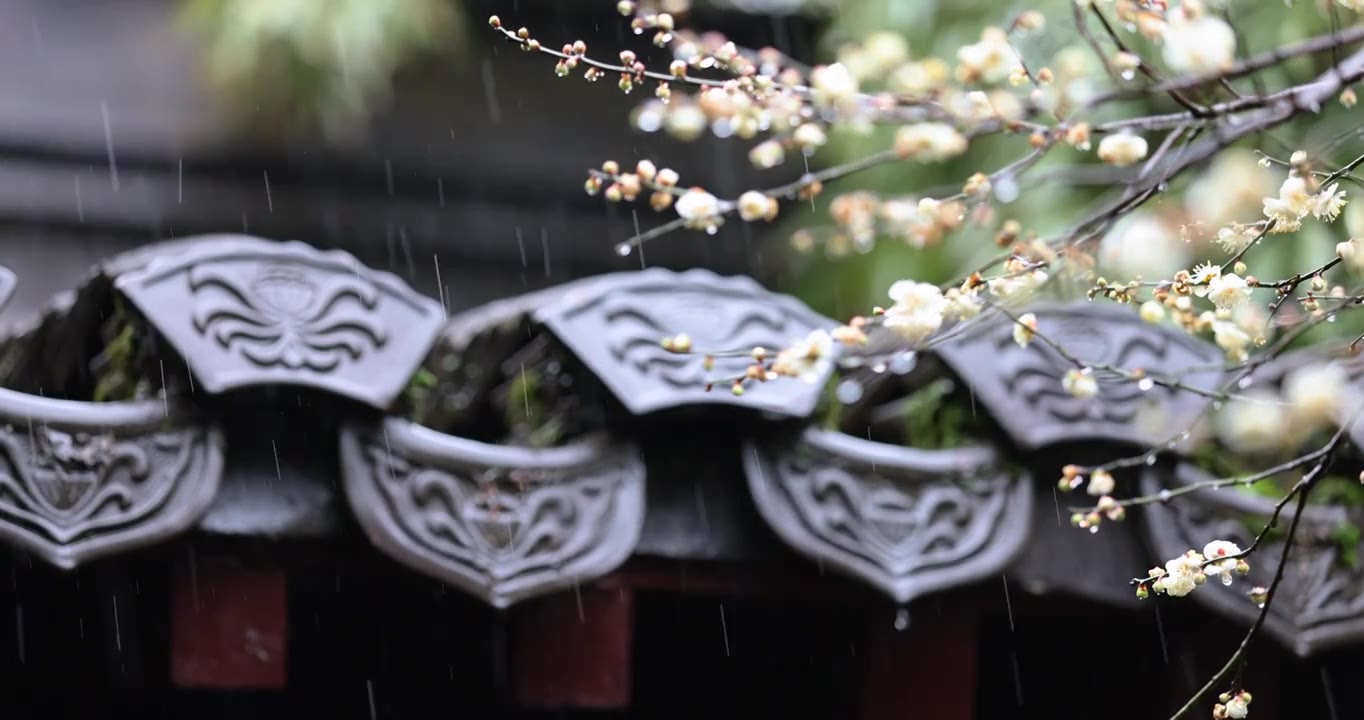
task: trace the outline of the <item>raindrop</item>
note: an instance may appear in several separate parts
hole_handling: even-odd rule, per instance
[[[615,246],[615,251],[618,256],[624,257],[630,255],[633,249],[631,243],[621,243]]]
[[[878,362],[871,367],[871,370],[875,373],[880,374],[885,372],[888,366],[883,362]]]
[[[1215,410],[1221,410],[1223,406],[1223,402],[1221,400],[1217,400],[1212,403],[1212,408]]]
[[[908,628],[910,619],[908,609],[903,607],[897,609],[894,620],[894,629],[897,631],[903,631]]]
[[[863,396],[863,390],[860,384],[853,380],[849,379],[842,382],[838,385],[835,395],[837,400],[843,404],[850,404],[858,401]]]
[[[917,360],[915,353],[911,352],[906,352],[895,355],[891,360],[889,365],[891,372],[902,375],[908,373],[915,367]]]
[[[1146,456],[1145,463],[1148,466],[1154,466],[1156,462],[1156,456],[1153,454]]]
[[[1020,189],[1018,183],[1011,177],[1005,177],[995,184],[994,193],[999,202],[1006,204],[1010,203],[1017,199],[1020,193]]]
[[[111,127],[109,111],[107,103],[102,101],[100,104],[110,176],[112,190],[116,193],[120,191],[120,185]]]
[[[1266,606],[1265,605],[1264,603],[1258,603],[1257,606],[1257,608],[1262,609]]]
[[[716,235],[718,231],[718,227],[715,225],[709,225],[706,229],[707,235]]]
[[[1237,384],[1238,388],[1243,390],[1249,387],[1253,384],[1253,379],[1248,376],[1239,380]]]
[[[1154,387],[1154,382],[1150,377],[1141,379],[1138,383],[1138,388],[1142,391],[1148,391]]]
[[[1168,503],[1171,498],[1171,492],[1167,489],[1162,489],[1158,494],[1158,500],[1162,503]]]
[[[1135,76],[1135,71],[1130,69],[1122,71],[1121,75],[1121,79],[1128,81],[1133,80]]]
[[[662,127],[663,121],[663,114],[659,109],[653,108],[645,108],[638,113],[635,118],[635,127],[642,132],[649,133],[657,132]]]
[[[1332,314],[1327,317],[1326,322],[1331,323],[1337,322],[1336,321],[1336,315]]]
[[[1098,526],[1094,525],[1089,528],[1089,533],[1092,534],[1097,534],[1098,530]]]

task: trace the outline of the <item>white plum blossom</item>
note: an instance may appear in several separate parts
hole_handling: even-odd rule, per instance
[[[774,360],[772,368],[776,374],[799,378],[806,383],[813,384],[819,382],[832,365],[832,358],[834,351],[834,341],[831,335],[823,330],[813,330],[805,338],[797,342],[790,347],[780,352]]]
[[[769,169],[781,165],[785,159],[785,150],[779,141],[769,139],[753,147],[749,153],[749,159],[753,166],[760,169]]]
[[[1013,340],[1019,347],[1026,348],[1033,336],[1037,328],[1037,319],[1034,313],[1027,313],[1020,316],[1013,326]]]
[[[1228,359],[1234,362],[1243,362],[1247,356],[1246,348],[1251,344],[1251,337],[1235,322],[1218,320],[1213,323],[1214,341],[1227,355]]]
[[[1348,411],[1352,412],[1357,407],[1358,399],[1344,368],[1336,363],[1310,365],[1294,370],[1285,377],[1283,384],[1283,394],[1295,420],[1303,425],[1314,428],[1326,427],[1345,419],[1343,415]]]
[[[1109,496],[1114,490],[1115,486],[1115,482],[1111,473],[1102,469],[1096,469],[1092,473],[1086,489],[1087,494],[1094,496]]]
[[[1073,368],[1066,372],[1062,379],[1062,385],[1066,392],[1078,399],[1088,399],[1094,397],[1098,392],[1098,385],[1091,368],[1078,369]]]
[[[1225,708],[1226,717],[1232,720],[1242,720],[1248,716],[1248,706],[1251,700],[1251,695],[1243,691],[1228,699]]]
[[[1007,35],[1001,28],[989,27],[982,32],[981,39],[978,43],[962,46],[957,53],[960,64],[958,72],[964,81],[975,81],[991,84],[1003,81],[1017,68],[1021,66],[1017,52],[1010,46]]]
[[[1305,181],[1295,175],[1290,175],[1281,186],[1278,197],[1274,198],[1263,198],[1263,211],[1265,216],[1274,222],[1271,232],[1284,233],[1298,230],[1301,226],[1301,220],[1314,209],[1314,203]]]
[[[1250,297],[1251,291],[1245,280],[1234,273],[1224,274],[1220,274],[1209,282],[1207,296],[1219,310],[1231,310]]]
[[[1202,554],[1206,561],[1203,570],[1207,575],[1219,575],[1223,585],[1230,585],[1232,581],[1232,574],[1237,568],[1240,561],[1235,556],[1242,551],[1236,544],[1223,540],[1214,540],[1206,545]]]
[[[675,203],[675,208],[678,214],[686,223],[688,227],[703,229],[711,229],[722,223],[719,200],[713,195],[698,187],[693,187],[677,199]]]
[[[1153,300],[1148,300],[1141,305],[1139,309],[1139,314],[1142,320],[1148,323],[1155,324],[1159,323],[1165,318],[1165,308],[1160,302]]]
[[[1040,269],[1019,275],[994,278],[987,282],[988,290],[998,298],[1002,300],[1008,300],[1020,297],[1043,285],[1048,279],[1048,274]]]
[[[1191,550],[1185,554],[1168,561],[1163,569],[1157,569],[1152,573],[1160,576],[1153,584],[1153,589],[1173,597],[1183,597],[1191,593],[1205,576],[1201,567],[1205,557]]]
[[[938,287],[931,284],[902,280],[893,284],[888,294],[895,303],[884,312],[883,325],[911,343],[920,341],[940,329],[948,303]]]
[[[1185,12],[1172,12],[1163,28],[1162,37],[1164,45],[1163,55],[1166,65],[1179,74],[1197,74],[1214,72],[1227,69],[1234,63],[1237,42],[1234,30],[1223,19],[1208,13],[1202,13],[1192,19]]]
[[[1098,146],[1097,153],[1098,157],[1107,164],[1119,167],[1127,166],[1137,162],[1146,157],[1148,150],[1148,145],[1145,139],[1137,135],[1129,133],[1119,133],[1105,136]]]
[[[974,293],[952,288],[945,293],[947,304],[944,314],[945,319],[965,320],[978,316],[982,309],[981,301]]]
[[[926,122],[902,126],[896,132],[893,146],[896,153],[902,158],[928,162],[939,162],[965,152],[968,145],[967,139],[954,127],[944,123]]]
[[[846,106],[856,99],[859,89],[859,84],[857,79],[843,63],[834,63],[830,65],[817,67],[811,73],[811,85],[815,102],[822,107],[830,108]]]
[[[810,122],[801,125],[792,133],[792,141],[808,154],[827,143],[827,135],[824,129],[817,123]]]
[[[910,51],[908,42],[903,35],[897,33],[885,31],[878,31],[870,34],[863,43],[863,49],[872,60],[877,68],[882,71],[886,71],[896,68],[908,60]]]
[[[1263,388],[1252,388],[1243,394],[1232,399],[1217,416],[1217,433],[1222,443],[1235,452],[1254,453],[1277,449],[1284,445],[1290,434],[1288,414],[1281,411],[1278,397],[1273,392]]]
[[[1313,199],[1311,212],[1315,218],[1333,222],[1340,214],[1347,203],[1344,190],[1337,191],[1338,183],[1332,183],[1317,194]]]
[[[1138,211],[1121,219],[1102,239],[1098,253],[1100,264],[1107,270],[1124,275],[1151,278],[1167,277],[1187,265],[1192,259],[1190,244],[1180,239],[1176,230],[1160,215],[1151,211]]]
[[[1235,254],[1247,248],[1255,238],[1257,234],[1254,227],[1237,223],[1220,228],[1217,233],[1217,243],[1229,254]]]
[[[743,220],[751,222],[761,219],[771,220],[776,215],[777,201],[756,190],[751,190],[742,194],[738,200],[738,208],[740,216]]]

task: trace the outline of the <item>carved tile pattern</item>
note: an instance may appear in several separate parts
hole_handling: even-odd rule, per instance
[[[1350,568],[1340,560],[1340,545],[1330,537],[1332,530],[1342,524],[1364,522],[1358,508],[1320,507],[1306,509],[1282,580],[1264,627],[1281,644],[1303,657],[1364,640],[1364,567]],[[1200,549],[1212,539],[1226,539],[1246,548],[1254,536],[1242,519],[1253,519],[1257,528],[1272,513],[1272,502],[1226,489],[1216,491],[1195,491],[1170,504],[1149,506],[1145,509],[1147,538],[1159,560],[1169,559],[1191,548]],[[1251,573],[1228,587],[1211,581],[1191,595],[1205,606],[1249,625],[1253,623],[1260,609],[1244,595],[1252,586],[1270,586],[1283,546],[1282,541],[1267,542],[1250,560]],[[1169,470],[1149,470],[1140,482],[1144,494],[1158,493],[1162,487],[1174,487],[1202,476],[1201,471],[1182,465],[1179,479],[1168,478]],[[1287,529],[1287,518],[1280,525]]]
[[[416,293],[391,274],[370,270],[345,253],[320,251],[299,243],[276,243],[244,236],[209,236],[186,244],[119,278],[118,286],[187,360],[201,388],[211,393],[264,384],[293,384],[317,387],[384,409],[392,403],[425,356],[445,319],[441,305]]]
[[[804,337],[815,328],[829,329],[839,324],[818,315],[791,297],[769,292],[747,277],[724,278],[700,269],[677,274],[660,268],[641,272],[612,275],[566,293],[536,315],[604,381],[630,411],[638,415],[673,406],[706,403],[723,403],[757,408],[797,417],[808,416],[818,400],[822,382],[810,384],[785,380],[755,387],[739,398],[724,390],[706,392],[706,382],[739,376],[750,363],[743,357],[717,357],[713,371],[705,371],[701,354],[673,354],[660,347],[663,337],[686,333],[700,352],[747,350],[757,346],[778,349]],[[831,365],[820,374],[826,379],[832,371]]]
[[[387,433],[368,435],[347,430],[343,438],[347,490],[352,506],[375,544],[403,563],[444,580],[501,608],[526,598],[573,586],[607,573],[626,560],[637,543],[644,516],[644,466],[631,450],[613,447],[585,453],[570,449],[571,459],[544,462],[544,452],[497,446],[498,460],[478,456],[487,446],[439,434],[390,418]],[[441,458],[414,459],[403,452],[403,438],[414,433],[438,437],[448,452]]]
[[[32,427],[0,426],[0,535],[66,569],[91,558],[153,542],[190,527],[208,507],[216,491],[221,471],[221,452],[214,432],[197,429],[156,432],[130,437],[117,437],[113,434],[55,430],[35,422]]]
[[[1157,386],[1143,390],[1139,384],[1099,375],[1099,393],[1093,398],[1081,400],[1065,392],[1060,379],[1074,366],[1041,341],[1022,349],[1012,340],[1012,320],[998,313],[939,348],[938,352],[971,387],[1004,429],[1023,447],[1036,448],[1062,440],[1103,439],[1155,444],[1169,440],[1170,428],[1180,427],[1202,409],[1207,399]],[[1085,303],[1077,305],[1034,308],[1041,331],[1084,362],[1108,364],[1130,369],[1141,368],[1153,374],[1181,376],[1185,382],[1198,387],[1215,388],[1223,375],[1220,370],[1205,369],[1218,366],[1223,356],[1213,345],[1177,332],[1144,323],[1128,308]]]
[[[226,349],[237,348],[243,357],[263,367],[280,366],[324,372],[336,369],[345,359],[357,360],[367,351],[383,349],[389,335],[372,315],[380,296],[374,284],[354,276],[335,275],[316,279],[285,264],[266,264],[246,282],[221,266],[197,265],[189,272],[189,284],[194,297],[193,322],[197,331],[211,335]]]
[[[798,444],[747,445],[744,460],[750,490],[761,514],[782,538],[803,553],[877,587],[900,603],[997,573],[1024,545],[1031,516],[1032,494],[1026,479],[1010,477],[995,467],[993,452],[975,450],[926,452],[880,444],[825,431],[809,430]]]

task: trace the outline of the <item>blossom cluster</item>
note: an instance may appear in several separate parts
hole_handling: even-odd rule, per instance
[[[1232,585],[1233,573],[1243,575],[1248,574],[1251,568],[1241,556],[1243,551],[1235,544],[1224,540],[1214,540],[1206,545],[1202,552],[1191,550],[1165,563],[1164,567],[1154,567],[1148,573],[1149,591],[1146,580],[1138,584],[1137,595],[1144,598],[1152,591],[1174,597],[1186,596],[1213,576],[1219,577],[1223,585]]]

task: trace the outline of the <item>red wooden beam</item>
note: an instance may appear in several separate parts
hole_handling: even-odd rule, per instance
[[[172,679],[180,687],[275,689],[283,688],[287,681],[287,594],[285,572],[278,568],[252,568],[226,557],[192,560],[188,566],[178,566],[173,591]]]
[[[528,708],[551,709],[570,708],[593,709],[619,709],[628,707],[631,700],[632,678],[631,672],[634,613],[634,592],[623,584],[606,581],[531,602],[512,611],[511,626],[512,656],[512,679],[517,705]]]
[[[915,618],[912,609],[904,630],[897,630],[896,610],[883,609],[869,614],[867,630],[867,649],[861,717],[865,720],[973,720],[976,689],[978,636],[976,614],[970,609],[944,610],[942,615]]]

